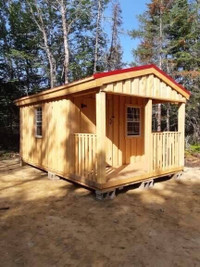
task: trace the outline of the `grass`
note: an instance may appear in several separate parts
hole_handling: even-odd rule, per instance
[[[196,153],[200,153],[200,144],[195,144],[197,145],[191,145],[190,148],[191,152]]]
[[[19,153],[15,152],[17,151],[7,150],[0,150],[0,160],[11,159],[11,158],[15,158],[19,156]]]
[[[193,156],[198,157],[200,154],[200,144],[196,144],[194,145],[190,145],[188,149],[186,149],[185,154],[187,156]]]

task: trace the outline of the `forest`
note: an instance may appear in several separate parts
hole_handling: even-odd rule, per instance
[[[18,110],[12,101],[22,96],[31,94],[92,75],[93,73],[129,67],[131,66],[123,61],[123,48],[120,41],[121,33],[126,34],[139,41],[138,47],[133,50],[132,66],[150,64],[155,64],[181,84],[191,91],[191,97],[186,106],[186,144],[200,144],[200,16],[200,0],[151,0],[147,2],[145,12],[138,17],[139,25],[138,29],[134,24],[131,31],[123,30],[122,1],[114,0],[11,0],[0,0],[0,149],[18,149],[19,121]],[[154,110],[157,130],[165,129],[170,130],[173,125],[173,116],[174,110],[173,106],[159,104]],[[103,24],[105,20],[109,21],[110,29],[106,32]],[[108,4],[111,8],[109,16],[107,14]]]

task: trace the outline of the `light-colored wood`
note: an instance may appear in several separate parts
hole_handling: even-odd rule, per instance
[[[139,78],[133,78],[135,79],[131,79],[131,95],[137,95],[135,96],[139,95]]]
[[[100,184],[105,182],[105,178],[106,158],[105,144],[106,138],[106,93],[104,92],[100,92],[96,94],[96,124],[97,144],[97,182],[100,183]]]
[[[143,99],[140,99],[136,97],[131,97],[115,95],[107,95],[107,99],[106,126],[107,124],[106,133],[106,161],[107,165],[114,167],[121,166],[123,164],[127,164],[136,162],[144,159],[144,103]],[[127,105],[135,106],[140,107],[141,113],[141,136],[127,137],[126,130],[126,109]]]
[[[179,132],[164,132],[160,133],[153,133],[151,134],[152,144],[152,156],[153,154],[152,162],[151,167],[152,165],[152,170],[150,171],[156,172],[160,171],[161,173],[166,170],[169,170],[174,168],[183,167],[183,165],[178,159],[179,157],[180,145],[179,141],[181,137],[181,133]]]
[[[114,86],[114,92],[122,92],[123,88],[122,85],[122,81],[115,83]]]
[[[149,75],[147,78],[146,93],[146,95],[151,96],[153,96],[153,87],[154,83],[153,85],[154,81],[154,75]]]
[[[118,130],[119,134],[118,139],[119,140],[118,143],[119,147],[118,156],[118,165],[120,166],[124,164],[124,157],[125,139],[125,134],[124,136],[125,130],[125,115],[124,117],[125,111],[124,112],[125,104],[125,99],[124,97],[120,97],[119,100],[119,107],[118,112],[119,122],[118,126],[119,126]],[[128,86],[127,84],[127,90],[130,90],[129,85],[130,85],[130,81]]]
[[[23,130],[24,126],[24,117],[23,119],[24,115],[24,111],[23,113],[24,109],[22,108],[21,107],[19,112],[20,118],[20,156],[22,160],[23,156],[23,142],[24,136],[23,138],[24,132]]]
[[[70,129],[69,124],[70,100],[62,99],[64,100],[43,103],[41,106],[43,111],[42,137],[38,139],[35,135],[35,110],[36,106],[30,106],[22,107],[23,119],[23,127],[22,134],[24,137],[23,143],[21,146],[22,151],[22,156],[24,160],[41,166],[50,167],[55,170],[65,172],[66,175],[69,174],[70,160],[71,156],[69,152],[70,150]]]
[[[84,97],[77,97],[73,99],[73,102],[75,106],[74,109],[74,116],[72,112],[71,113],[73,117],[73,120],[71,120],[72,125],[73,124],[77,124],[72,127],[72,128],[76,128],[72,131],[75,133],[75,132],[84,133],[96,133],[96,109],[95,94],[91,94]]]
[[[149,76],[143,76],[142,78],[141,76],[139,87],[139,94],[142,96],[146,96],[147,92],[146,88],[147,89],[146,81],[147,83],[147,77]]]
[[[178,95],[177,91],[173,88],[167,85],[167,83],[163,81],[158,77],[152,74],[144,76],[143,76],[139,78],[138,77],[127,80],[126,79],[123,83],[121,82],[117,82],[114,86],[114,91],[112,86],[111,85],[113,84],[110,84],[104,85],[103,90],[104,91],[108,93],[112,93],[119,94],[137,96],[144,98],[149,98],[161,101],[172,102],[185,102],[187,98],[178,97]],[[128,90],[130,86],[131,90]]]
[[[152,163],[152,140],[151,136],[152,128],[152,100],[150,99],[148,99],[146,104],[145,107],[145,124],[144,122],[145,127],[144,132],[145,132],[145,136],[144,140],[145,144],[145,156],[147,166],[148,164],[148,169],[149,173],[151,171]]]
[[[125,80],[123,84],[122,83],[122,88],[123,92],[127,93],[125,94],[130,94],[131,92],[131,80],[129,79],[130,80]]]
[[[185,132],[185,104],[183,103],[179,105],[178,114],[178,130],[180,133],[180,139],[179,148],[180,146],[179,155],[179,163],[182,167],[184,164],[184,148]]]
[[[73,137],[75,146],[74,149],[75,153],[73,154],[75,155],[74,160],[74,168],[75,172],[72,174],[74,175],[78,178],[82,179],[84,178],[89,180],[90,178],[92,181],[96,181],[97,169],[97,165],[96,167],[97,161],[97,153],[96,140],[97,138],[95,134],[83,133],[85,134],[79,133],[75,133]]]
[[[119,144],[118,134],[119,132],[119,111],[118,113],[119,107],[119,99],[118,97],[114,97],[113,110],[114,117],[113,120],[113,162],[114,166],[119,166],[118,160],[119,152],[118,154]]]
[[[107,109],[106,116],[106,164],[112,166],[113,162],[113,144],[112,140],[113,136],[113,126],[112,128],[113,122],[113,95],[107,95],[106,105]]]
[[[162,170],[152,171],[150,174],[145,168],[143,163],[140,167],[137,164],[136,166],[132,165],[125,165],[111,171],[110,173],[108,169],[107,172],[109,172],[108,177],[108,178],[105,184],[101,185],[101,189],[107,189],[116,188],[120,186],[126,186],[130,184],[138,183],[148,179],[155,179],[164,176],[171,175],[178,172],[183,170],[183,167],[172,168],[167,170]]]

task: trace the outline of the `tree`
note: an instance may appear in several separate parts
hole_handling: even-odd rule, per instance
[[[103,13],[109,0],[101,0],[101,19],[98,28],[98,38],[96,38],[97,32],[97,15],[99,11],[98,2],[94,0],[12,0],[6,1],[2,0],[0,3],[0,92],[0,130],[2,128],[4,133],[8,129],[12,130],[14,126],[18,124],[18,115],[13,100],[19,97],[43,90],[45,88],[51,87],[93,74],[95,49],[97,49],[96,71],[103,71],[106,67],[105,60],[106,42],[106,36],[102,28]]]
[[[118,69],[122,67],[123,66],[122,61],[122,50],[119,39],[120,30],[122,25],[122,18],[121,13],[122,13],[120,5],[118,1],[114,3],[112,7],[112,21],[111,38],[111,42],[109,52],[107,56],[107,69],[110,70]]]
[[[26,12],[24,4],[16,0],[14,1],[0,1],[0,14],[1,18],[0,23],[0,95],[0,134],[6,136],[7,138],[1,138],[0,142],[0,146],[5,146],[9,147],[13,143],[12,140],[16,141],[15,136],[17,132],[17,127],[19,118],[18,115],[18,110],[12,101],[24,95],[28,95],[31,93],[36,92],[43,86],[47,86],[47,78],[39,71],[40,61],[40,57],[39,50],[37,45],[38,41],[37,28],[31,22],[30,15]],[[3,140],[5,144],[2,144]]]
[[[186,134],[190,134],[193,138],[193,141],[197,140],[197,136],[199,136],[200,131],[199,127],[200,123],[198,114],[199,110],[198,103],[199,95],[198,91],[199,77],[200,73],[199,72],[200,67],[199,62],[199,1],[175,0],[158,0],[152,0],[150,4],[147,7],[145,14],[139,17],[141,30],[135,30],[131,32],[132,37],[140,37],[141,41],[138,47],[134,52],[135,57],[137,62],[144,64],[151,63],[157,64],[165,71],[180,83],[184,85],[194,93],[190,101],[187,106],[186,123]],[[162,105],[162,108],[166,109],[168,114],[166,117],[168,130],[169,128],[169,107]],[[198,112],[195,114],[193,110],[194,105],[198,108]]]
[[[26,0],[32,16],[33,21],[34,21],[42,35],[43,43],[42,47],[46,53],[48,59],[50,72],[50,87],[52,88],[57,84],[56,73],[56,61],[52,51],[51,52],[50,34],[52,34],[52,31],[50,31],[49,22],[52,23],[52,15],[50,3],[49,1],[45,1],[44,4],[42,1],[34,0]]]
[[[98,0],[98,8],[96,24],[96,32],[95,41],[94,58],[94,67],[93,71],[95,74],[97,70],[98,54],[99,38],[100,33],[101,29],[101,25],[102,13],[102,0]]]
[[[91,26],[92,22],[93,21],[89,20],[89,16],[91,15],[92,5],[91,1],[87,0],[77,0],[69,2],[65,0],[56,0],[57,5],[58,4],[61,16],[62,25],[63,41],[63,45],[64,61],[63,65],[64,77],[64,83],[68,83],[69,78],[70,64],[70,35],[72,35],[76,32],[78,27],[79,32],[79,36],[83,37],[83,31],[85,36],[86,35],[84,31],[85,30],[87,30],[88,26]],[[76,42],[78,41],[76,38]],[[83,41],[82,39],[81,42]]]
[[[94,11],[93,15],[96,16],[96,25],[95,32],[94,51],[94,56],[93,73],[96,73],[97,71],[101,71],[105,69],[105,61],[106,53],[104,48],[106,48],[106,39],[105,34],[102,28],[102,21],[103,11],[104,11],[106,6],[109,1],[110,0],[98,0],[96,1],[94,0]]]

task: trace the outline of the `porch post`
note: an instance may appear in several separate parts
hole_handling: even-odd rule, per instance
[[[145,114],[144,127],[145,135],[144,133],[145,141],[145,156],[146,162],[148,165],[148,171],[151,172],[152,170],[152,135],[152,99],[147,99],[147,102],[145,106]]]
[[[184,166],[184,147],[185,131],[185,103],[181,103],[180,105],[179,103],[178,116],[178,131],[180,134],[179,151],[179,162],[180,166]]]
[[[96,124],[97,144],[97,182],[101,184],[102,184],[106,182],[106,169],[105,171],[106,165],[105,147],[106,129],[106,93],[100,91],[100,92],[96,94]]]

